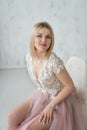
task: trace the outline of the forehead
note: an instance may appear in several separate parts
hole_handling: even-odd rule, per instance
[[[40,28],[37,32],[37,33],[46,34],[50,34],[51,36],[51,31],[47,28],[43,27],[45,28]]]

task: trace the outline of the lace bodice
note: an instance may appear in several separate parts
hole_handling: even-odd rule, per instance
[[[30,74],[30,77],[34,82],[40,89],[43,89],[43,91],[47,91],[51,93],[56,92],[61,88],[63,87],[63,85],[58,79],[55,75],[58,73],[60,73],[60,72],[64,67],[63,61],[58,57],[57,56],[54,52],[52,52],[49,58],[50,59],[45,60],[43,64],[42,65],[41,70],[40,68],[40,72],[37,79],[35,75],[33,72],[32,62],[32,58],[30,54],[28,53],[26,56],[27,65],[29,76]]]

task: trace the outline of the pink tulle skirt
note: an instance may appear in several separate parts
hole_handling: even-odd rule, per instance
[[[56,106],[55,110],[54,110],[52,122],[49,128],[47,129],[50,130],[87,130],[87,106],[83,100],[77,95],[79,94],[73,93],[69,95],[66,99]],[[38,117],[43,110],[46,106],[52,99],[52,95],[47,92],[44,92],[38,89],[36,89],[33,93],[31,97],[32,98],[31,109],[27,115],[27,117],[25,119],[20,125],[17,130],[26,130],[27,127],[33,122],[34,122],[34,120],[38,119]],[[57,95],[59,93],[58,91]]]

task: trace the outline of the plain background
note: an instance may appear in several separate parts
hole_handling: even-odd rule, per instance
[[[26,53],[28,53],[29,49],[29,45],[30,35],[32,28],[34,24],[41,21],[46,21],[50,23],[53,28],[55,35],[55,44],[54,51],[66,62],[72,55],[77,56],[85,60],[87,60],[87,0],[37,0],[0,0],[0,68],[7,68],[22,67],[26,66],[25,57]]]
[[[27,72],[25,57],[29,50],[29,46],[30,34],[32,30],[33,25],[38,22],[43,21],[47,21],[53,28],[55,36],[55,43],[54,50],[58,55],[58,56],[62,58],[66,65],[67,60],[72,56],[77,56],[87,61],[87,0],[0,0],[0,130],[6,130],[7,121],[7,117],[8,113],[11,109],[30,96],[34,87],[34,85],[30,79]]]

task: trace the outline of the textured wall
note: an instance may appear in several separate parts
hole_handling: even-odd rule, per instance
[[[28,51],[28,45],[30,33],[32,29],[32,26],[37,22],[41,21],[45,21],[49,22],[52,26],[54,30],[55,34],[55,45],[54,49],[57,53],[64,61],[65,62],[73,55],[78,56],[86,60],[87,60],[87,9],[87,0],[0,0],[0,68],[21,67],[25,66],[25,55]]]

